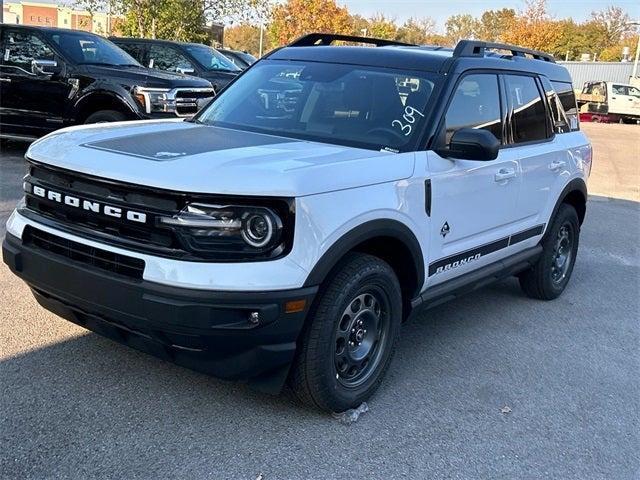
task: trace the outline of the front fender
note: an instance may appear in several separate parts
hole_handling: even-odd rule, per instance
[[[72,106],[71,115],[75,123],[80,113],[91,99],[99,96],[108,97],[121,105],[138,118],[142,119],[144,116],[139,108],[132,98],[130,93],[123,86],[115,86],[99,81],[92,84],[77,94]]]

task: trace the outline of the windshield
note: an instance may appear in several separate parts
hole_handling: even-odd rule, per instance
[[[91,64],[117,66],[140,66],[140,64],[129,55],[111,42],[103,38],[96,35],[74,32],[56,32],[50,35],[51,40],[58,45],[66,57],[78,64]]]
[[[252,55],[248,53],[239,51],[235,52],[233,52],[238,58],[248,66],[249,66],[256,62],[257,59]]]
[[[238,72],[241,70],[226,57],[212,48],[203,45],[201,46],[185,46],[186,50],[192,55],[201,66],[208,70],[222,70],[227,71]]]
[[[207,124],[295,138],[367,148],[397,151],[409,150],[416,141],[424,124],[426,107],[434,86],[434,81],[422,72],[409,72],[371,67],[337,64],[265,60],[258,63],[244,74],[197,117],[196,121]]]

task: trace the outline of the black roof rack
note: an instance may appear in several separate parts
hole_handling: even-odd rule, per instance
[[[299,38],[290,43],[287,47],[301,47],[321,45],[327,46],[336,41],[340,41],[369,44],[374,45],[377,47],[388,46],[415,46],[417,45],[390,40],[367,37],[325,33],[310,33]]]
[[[453,53],[453,57],[483,57],[487,49],[505,50],[510,51],[513,56],[523,57],[529,55],[535,59],[555,63],[555,59],[552,55],[542,52],[511,45],[499,43],[470,40],[460,40],[456,46]]]

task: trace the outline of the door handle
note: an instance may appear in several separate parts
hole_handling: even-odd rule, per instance
[[[554,172],[559,170],[566,166],[566,162],[564,161],[553,161],[553,162],[549,164],[549,169]]]
[[[500,169],[495,175],[494,178],[496,182],[499,182],[507,180],[516,177],[516,173],[515,169],[510,169],[502,168],[504,169]]]
[[[11,83],[11,79],[9,78],[0,78],[0,82]]]

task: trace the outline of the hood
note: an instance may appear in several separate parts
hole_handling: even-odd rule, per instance
[[[151,88],[201,87],[210,88],[211,84],[207,80],[191,76],[160,71],[143,67],[132,67],[88,66],[86,71],[96,78],[103,76],[112,79],[118,78],[128,83]]]
[[[311,142],[190,123],[177,120],[127,122],[71,127],[54,132],[33,143],[26,154],[28,158],[65,169],[114,180],[182,192],[295,197],[404,179],[412,176],[415,157],[413,153],[397,154]]]

